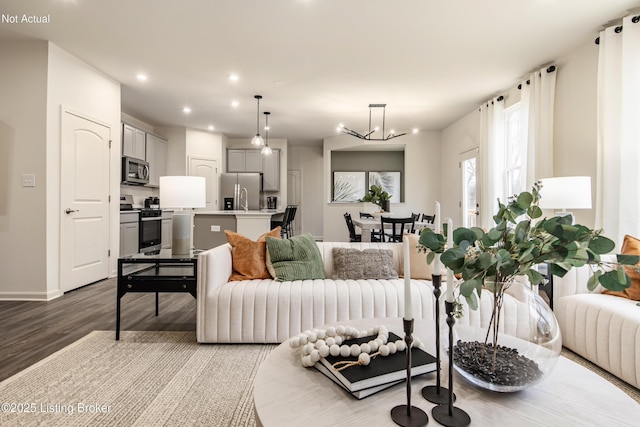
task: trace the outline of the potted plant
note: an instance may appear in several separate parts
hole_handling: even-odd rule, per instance
[[[359,202],[366,202],[373,203],[379,206],[382,211],[389,212],[389,207],[391,196],[388,192],[383,190],[381,186],[375,185],[371,185],[369,190],[367,194]]]
[[[530,382],[524,381],[523,386],[511,384],[502,377],[501,366],[498,360],[504,352],[509,353],[515,358],[524,358],[518,352],[499,344],[504,298],[519,277],[525,277],[532,288],[545,280],[535,267],[544,263],[548,264],[550,274],[563,277],[571,268],[590,264],[596,273],[588,281],[589,289],[594,289],[598,283],[610,290],[621,290],[630,286],[630,280],[621,265],[636,265],[640,257],[627,255],[617,255],[616,263],[602,261],[600,255],[611,252],[616,244],[602,234],[602,230],[593,230],[579,224],[573,224],[570,215],[542,219],[542,212],[538,205],[541,183],[536,183],[531,192],[524,192],[509,199],[506,205],[499,201],[499,210],[493,218],[496,225],[488,231],[477,228],[458,228],[453,231],[453,247],[446,247],[446,237],[427,228],[421,232],[419,249],[427,253],[427,262],[431,263],[438,253],[442,263],[454,272],[460,280],[456,293],[455,315],[462,315],[461,295],[473,311],[478,308],[479,300],[483,292],[492,292],[492,310],[487,329],[475,343],[458,341],[454,349],[454,362],[458,370],[464,369],[463,375],[472,371],[483,380],[475,383],[497,391],[512,391],[521,389],[542,379],[534,376]],[[506,381],[505,388],[493,387],[499,381]],[[534,340],[540,342],[549,339],[537,335]],[[541,327],[539,322],[534,325],[537,334]],[[515,365],[509,363],[506,369],[513,370]],[[557,352],[559,356],[560,347],[556,341]],[[479,366],[459,366],[464,363]]]

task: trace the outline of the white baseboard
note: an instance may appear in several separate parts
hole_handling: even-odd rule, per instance
[[[62,291],[56,290],[55,291],[43,292],[4,292],[0,291],[0,301],[49,301],[59,297],[63,295]]]

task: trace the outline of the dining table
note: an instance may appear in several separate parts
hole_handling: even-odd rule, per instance
[[[379,230],[381,227],[381,220],[378,218],[363,218],[353,217],[352,220],[354,225],[362,230],[361,239],[362,242],[371,242],[371,232],[374,230]],[[434,229],[434,224],[424,221],[415,221],[414,226],[416,234],[425,228],[429,228]],[[390,228],[391,224],[385,224],[385,228]]]

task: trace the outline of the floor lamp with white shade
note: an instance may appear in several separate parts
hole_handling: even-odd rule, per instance
[[[163,176],[159,178],[159,188],[160,206],[164,209],[185,209],[183,210],[174,212],[172,226],[172,255],[189,255],[191,250],[192,213],[190,209],[197,208],[202,208],[206,206],[206,186],[204,177],[192,176]]]
[[[591,177],[587,176],[570,176],[568,177],[557,177],[542,179],[540,181],[542,185],[540,192],[540,198],[539,207],[542,209],[548,209],[561,210],[560,215],[571,215],[572,223],[575,221],[572,213],[567,211],[567,209],[592,209],[591,196]]]

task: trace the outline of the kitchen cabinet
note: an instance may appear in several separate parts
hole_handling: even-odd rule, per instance
[[[263,164],[261,150],[257,149],[227,149],[227,172],[262,172]]]
[[[120,212],[120,257],[123,257],[136,254],[139,252],[139,212],[135,211],[136,212]]]
[[[146,160],[149,164],[149,182],[146,186],[155,187],[159,187],[159,176],[166,176],[167,158],[167,150],[166,141],[152,134],[146,134]]]
[[[262,156],[263,187],[263,191],[280,191],[280,149],[273,149],[271,155]]]
[[[161,248],[171,248],[172,244],[172,231],[173,211],[162,211],[161,236]]]
[[[123,124],[122,141],[122,155],[144,160],[146,159],[146,132],[127,124]]]

